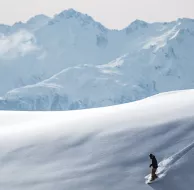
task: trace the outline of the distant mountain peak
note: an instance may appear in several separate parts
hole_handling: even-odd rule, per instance
[[[194,19],[188,18],[180,18],[176,21],[185,22],[193,22],[194,24]]]
[[[148,28],[148,23],[144,21],[140,20],[136,19],[138,20],[133,21],[126,29],[126,33],[128,34],[136,30],[140,29],[144,28],[142,29],[147,28]]]
[[[136,20],[132,22],[129,26],[129,27],[138,29],[139,28],[147,28],[148,27],[148,23],[144,21],[136,19]]]
[[[161,92],[180,89],[193,88],[194,84],[193,65],[194,56],[193,52],[194,44],[194,24],[192,19],[180,19],[166,24],[162,23],[148,23],[141,20],[136,20],[129,25],[126,29],[120,30],[109,30],[86,14],[83,14],[73,9],[68,9],[51,18],[44,15],[38,15],[31,18],[26,24],[21,22],[9,27],[0,26],[0,109],[18,109],[41,110],[50,109],[47,105],[52,105],[61,106],[61,110],[95,107],[111,105],[133,101]],[[91,65],[90,69],[82,65]],[[67,68],[69,72],[62,72]],[[11,97],[9,92],[14,95]]]
[[[38,15],[37,15],[31,18],[27,21],[27,24],[36,24],[38,22],[44,22],[42,21],[48,22],[51,18],[45,15],[41,14],[40,14]]]
[[[49,23],[51,25],[52,25],[59,22],[66,20],[75,19],[80,22],[81,25],[83,26],[92,25],[94,26],[103,32],[105,32],[109,29],[106,28],[100,23],[96,21],[90,16],[86,14],[84,14],[80,12],[73,9],[67,9],[56,15],[54,17]]]
[[[15,25],[12,26],[17,26],[25,24],[24,23],[20,21],[19,21],[13,24]]]
[[[137,25],[147,25],[148,23],[142,20],[137,19],[135,20],[130,24],[132,25],[136,24]]]
[[[64,19],[63,18],[67,19],[76,18],[84,20],[88,20],[86,21],[91,22],[95,21],[91,18],[93,17],[91,17],[86,14],[81,13],[73,9],[69,9],[65,10],[55,16],[54,18],[60,18]]]

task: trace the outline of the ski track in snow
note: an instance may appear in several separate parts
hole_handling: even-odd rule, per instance
[[[190,151],[194,148],[194,142],[192,143],[179,152],[169,158],[165,159],[161,162],[160,162],[158,166],[159,166],[157,171],[157,175],[158,175],[160,179],[164,178],[167,174],[170,169],[181,159]],[[150,173],[149,175],[144,178],[147,179],[151,177]]]
[[[142,190],[191,190],[194,184],[193,160],[194,134],[193,128],[194,124],[194,90],[166,93],[128,104],[103,108],[99,108],[79,111],[59,112],[0,112],[0,190],[54,190],[52,189],[61,190],[67,189],[78,190],[98,190],[102,189],[121,190],[131,189]],[[145,184],[145,177],[150,171],[149,166],[150,162],[149,157],[149,153],[155,153],[164,174],[162,179],[150,185]]]

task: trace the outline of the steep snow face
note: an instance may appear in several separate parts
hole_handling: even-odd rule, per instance
[[[85,110],[61,112],[0,112],[0,176],[0,187],[4,190],[32,190],[52,189],[61,190],[66,189],[79,190],[87,189],[94,190],[124,190],[128,189],[145,190],[159,190],[163,189],[172,190],[179,190],[192,189],[194,182],[193,160],[194,118],[194,90],[189,91],[171,92],[157,95],[146,99],[128,104],[103,108]],[[145,185],[145,177],[150,171],[149,167],[150,161],[148,155],[153,152],[158,160],[160,166],[165,172],[165,176],[159,181],[150,185]]]
[[[85,65],[85,66],[66,69],[54,76],[49,79],[34,85],[23,87],[24,88],[15,89],[7,93],[5,97],[7,104],[4,99],[2,101],[5,106],[4,108],[2,104],[2,109],[6,109],[9,103],[8,109],[12,109],[19,106],[21,110],[67,110],[89,108],[102,106],[122,103],[132,101],[143,98],[147,92],[147,88],[150,88],[143,83],[142,82],[141,86],[132,86],[128,84],[121,80],[120,74],[118,71],[114,71],[114,68],[110,69],[103,66],[96,67]],[[19,104],[14,100],[20,98]],[[99,89],[101,89],[102,94],[99,94]],[[114,93],[110,95],[110,91],[114,91]],[[123,96],[124,93],[127,96]],[[76,77],[79,75],[79,78]]]
[[[169,23],[156,23],[150,24],[143,21],[137,20],[126,28],[120,31],[107,29],[99,23],[93,20],[90,16],[77,12],[72,8],[54,16],[54,18],[50,18],[43,15],[39,15],[31,19],[26,23],[18,23],[11,27],[10,32],[6,33],[0,29],[0,94],[1,98],[0,103],[0,109],[37,110],[63,110],[88,108],[113,105],[137,100],[162,92],[172,90],[193,88],[194,84],[194,77],[192,72],[194,68],[193,62],[194,58],[193,50],[194,38],[194,23],[192,19],[182,19]]]

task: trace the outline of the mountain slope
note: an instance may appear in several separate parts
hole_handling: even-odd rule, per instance
[[[194,21],[191,19],[182,19],[169,23],[155,23],[151,24],[138,20],[135,21],[123,30],[109,30],[88,16],[71,9],[62,12],[53,18],[49,18],[42,15],[32,18],[15,32],[7,34],[2,33],[0,40],[0,109],[25,110],[59,110],[78,109],[113,105],[141,99],[158,93],[173,90],[189,89],[194,87],[193,68],[193,64],[194,56],[192,51],[194,42]],[[33,26],[33,30],[28,26]]]
[[[173,92],[161,94],[139,101],[128,104],[116,106],[78,111],[56,112],[0,112],[0,172],[1,176],[0,181],[0,187],[5,190],[9,190],[13,189],[18,190],[40,190],[44,189],[53,190],[51,189],[61,190],[65,188],[75,190],[89,189],[92,190],[110,189],[117,190],[134,189],[139,190],[163,189],[180,190],[190,189],[194,186],[193,177],[193,146],[192,144],[194,136],[193,128],[194,120],[194,90],[187,91]],[[148,157],[149,153],[154,153],[162,165],[169,169],[167,174],[164,178],[150,186],[145,184],[145,177],[150,171],[149,167],[150,161]]]

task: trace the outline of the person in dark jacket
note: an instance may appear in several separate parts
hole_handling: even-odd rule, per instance
[[[156,157],[152,154],[149,155],[149,156],[152,161],[152,164],[150,164],[150,167],[152,167],[151,177],[152,175],[151,181],[155,180],[155,179],[159,177],[156,175],[156,172],[158,167],[158,163]]]

